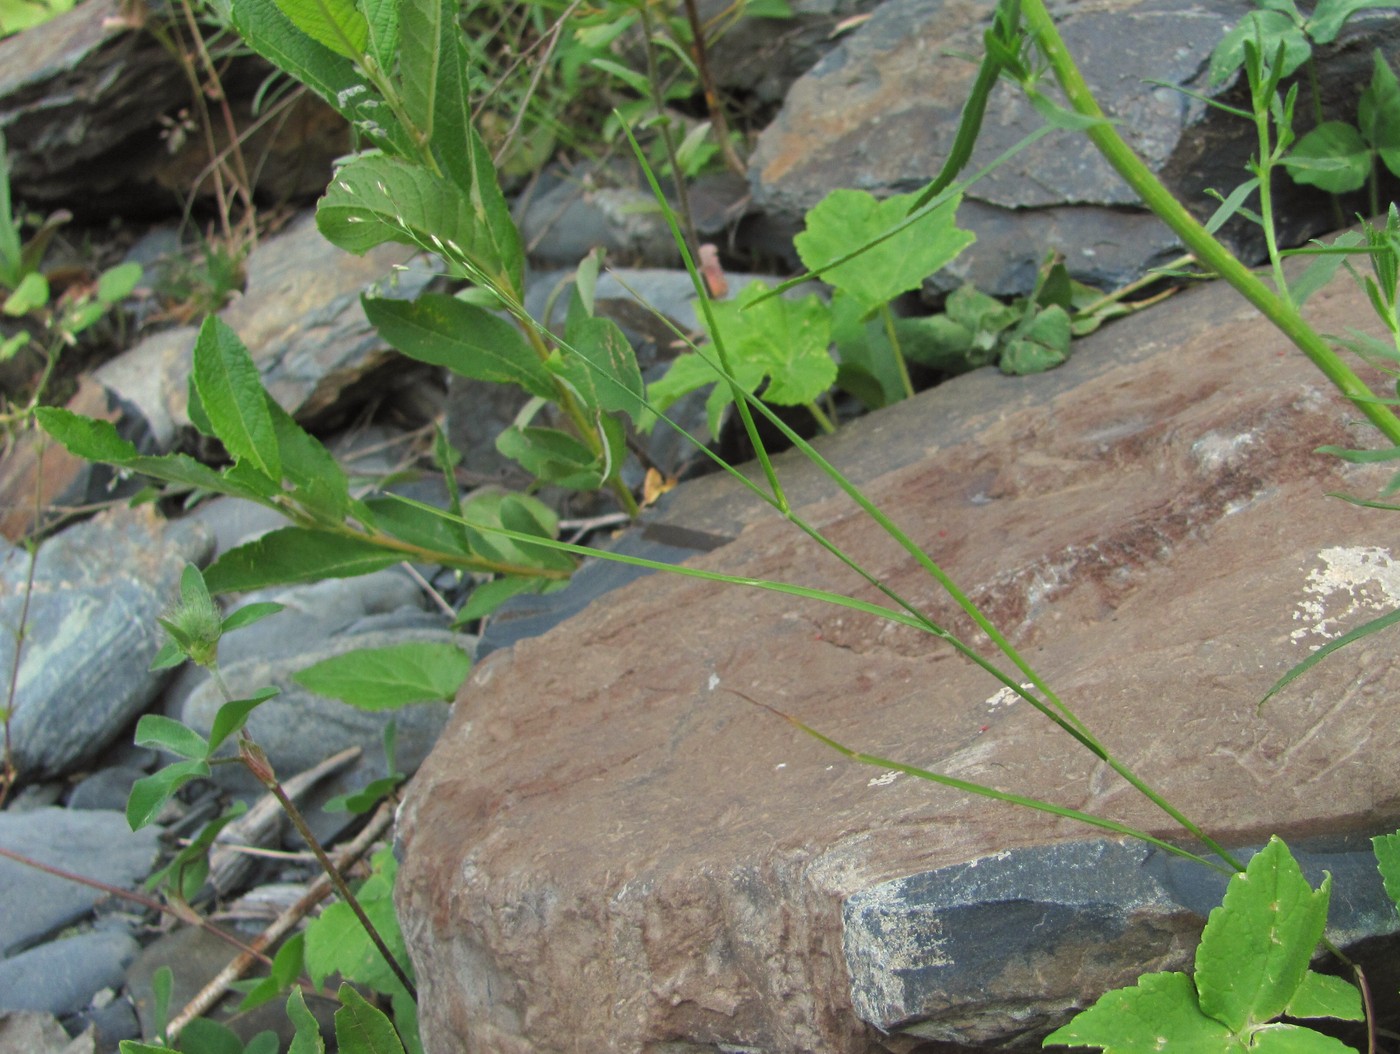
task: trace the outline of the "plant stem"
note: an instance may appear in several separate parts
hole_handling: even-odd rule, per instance
[[[692,35],[692,50],[711,122],[711,129],[727,166],[738,175],[746,177],[747,167],[735,150],[713,75],[709,67],[704,26],[695,0],[684,0],[684,7]]]
[[[828,414],[824,412],[816,401],[810,401],[804,405],[816,422],[820,430],[825,434],[830,435],[835,433],[837,429],[836,425]]]
[[[685,228],[687,245],[693,250],[699,247],[699,240],[694,223],[683,173],[680,168],[670,125],[670,119],[665,110],[665,101],[660,90],[660,75],[652,37],[653,26],[650,14],[650,0],[640,0],[639,9],[643,30],[643,43],[647,66],[648,82],[657,119],[657,125],[671,169],[671,176],[676,192],[679,209]]]
[[[309,827],[303,815],[281,786],[261,749],[244,735],[239,736],[240,759],[269,792],[273,794],[301,836],[312,850],[325,873],[344,902],[348,905],[386,963],[412,999],[417,1002],[416,987],[390,950],[349,887],[340,871]]]
[[[905,398],[912,398],[915,393],[895,327],[893,314],[888,303],[883,303],[880,307],[880,311],[887,338],[891,346],[903,389]]]
[[[1228,251],[1174,198],[1118,134],[1097,103],[1059,35],[1042,0],[1023,0],[1023,14],[1034,38],[1076,112],[1097,119],[1085,131],[1104,157],[1207,269],[1219,274],[1293,342],[1343,395],[1352,401],[1392,444],[1400,447],[1400,420],[1388,407],[1376,402],[1369,388],[1299,314],[1296,308],[1281,299]]]

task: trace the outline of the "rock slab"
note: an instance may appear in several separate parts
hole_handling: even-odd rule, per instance
[[[544,636],[491,655],[477,667],[402,810],[401,918],[423,987],[423,1029],[429,1052],[685,1051],[738,1048],[851,1054],[908,1048],[915,1036],[886,1037],[847,969],[844,905],[883,884],[1033,847],[1085,841],[1085,828],[902,775],[853,765],[747,700],[773,705],[857,750],[1111,817],[1161,835],[1177,836],[1171,822],[947,645],[910,628],[802,598],[653,575],[625,587]],[[1400,821],[1393,776],[1400,677],[1383,642],[1340,651],[1259,712],[1262,693],[1314,646],[1400,600],[1391,518],[1325,498],[1327,490],[1373,494],[1385,476],[1314,454],[1320,444],[1375,445],[1374,436],[1304,361],[1226,287],[1203,287],[1087,339],[1063,369],[1022,380],[981,370],[851,425],[823,448],[959,582],[1105,744],[1219,839],[1235,846],[1349,830],[1373,834]],[[683,486],[661,515],[732,541],[690,565],[836,590],[875,603],[881,596],[723,478]],[[801,462],[785,456],[780,467],[799,512],[937,621],[984,648],[986,643],[910,559]],[[1144,965],[1185,965],[1184,921],[1097,933],[1096,953],[1056,996],[1062,1008],[1085,1004]],[[1045,995],[1028,976],[1017,1004],[966,990],[957,1006],[906,1005],[899,1026],[955,1021],[941,1039],[994,1043],[1021,1035],[1016,1009]],[[1309,304],[1319,329],[1335,332],[1370,315],[1361,294],[1339,282]]]

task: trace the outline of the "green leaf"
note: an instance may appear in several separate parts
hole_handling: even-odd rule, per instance
[[[1362,135],[1377,152],[1388,169],[1394,174],[1400,174],[1400,84],[1380,50],[1376,49],[1373,55],[1373,76],[1370,84],[1362,94],[1358,106],[1358,121]]]
[[[353,124],[358,132],[379,147],[394,145],[403,153],[412,149],[411,144],[397,121],[391,121],[387,128],[379,123],[385,111],[385,102],[349,59],[316,41],[300,30],[282,13],[276,0],[232,0],[232,21],[244,41],[261,55],[306,85]]]
[[[314,1016],[307,1007],[300,987],[293,986],[286,1005],[286,1012],[295,1029],[295,1035],[286,1054],[325,1054],[325,1045],[321,1036],[319,1024]],[[302,938],[299,934],[295,939],[300,942]]]
[[[278,7],[296,27],[313,40],[337,54],[352,61],[358,61],[364,53],[368,41],[369,29],[366,19],[351,0],[277,0]]]
[[[874,409],[900,400],[905,394],[895,351],[879,319],[864,319],[862,307],[850,296],[838,290],[830,305],[830,334],[840,356],[837,385],[855,395],[868,407]],[[905,358],[914,358],[904,345],[903,334],[896,328]],[[863,393],[858,388],[867,383],[871,386]]]
[[[1329,1018],[1354,1021],[1364,1020],[1364,1011],[1360,992],[1355,986],[1338,977],[1316,973],[1309,970],[1284,1012],[1288,1017],[1304,1019],[1315,1018]]]
[[[1394,0],[1320,0],[1306,26],[1308,33],[1317,44],[1327,44],[1335,40],[1345,22],[1354,14],[1360,11],[1379,8],[1391,8],[1395,6]]]
[[[263,978],[247,992],[237,1009],[240,1014],[270,1001],[292,987],[299,993],[296,983],[302,971],[304,935],[296,934],[284,941],[273,957],[268,976]],[[295,1026],[297,1022],[291,1002],[289,1000],[288,1011]],[[314,1021],[313,1017],[302,1002],[299,1009]]]
[[[485,310],[444,294],[425,294],[413,301],[373,298],[362,299],[366,315],[385,340],[409,357],[434,365],[446,367],[461,376],[475,380],[516,384],[536,396],[551,399],[558,395],[549,372],[516,327]]]
[[[140,263],[128,262],[108,269],[99,276],[96,295],[100,302],[109,305],[119,302],[131,294],[144,275]]]
[[[1254,11],[1247,14],[1225,34],[1211,55],[1209,83],[1213,87],[1223,84],[1244,64],[1246,43],[1262,42],[1262,54],[1271,58],[1277,53],[1280,43],[1284,48],[1284,60],[1281,76],[1288,76],[1306,61],[1311,54],[1311,46],[1301,27],[1287,14],[1276,11]]]
[[[237,609],[224,619],[222,623],[222,631],[226,633],[248,626],[257,622],[284,609],[284,605],[273,602],[260,602],[245,605]]]
[[[202,324],[193,353],[192,379],[208,418],[221,442],[236,460],[246,460],[270,480],[280,481],[283,475],[276,434],[257,368],[235,332],[213,315]]]
[[[449,179],[435,176],[417,165],[379,154],[362,155],[339,169],[317,207],[317,226],[329,241],[357,255],[388,240],[423,248],[467,268],[473,279],[496,284],[518,299],[523,295],[523,259],[517,234],[502,200],[486,192],[475,198]]]
[[[541,482],[576,490],[597,490],[606,479],[606,469],[601,459],[579,440],[559,430],[541,427],[523,427],[512,425],[501,432],[495,443],[496,449],[504,456],[516,461]]]
[[[347,514],[350,500],[348,480],[340,465],[319,441],[304,430],[271,396],[267,395],[265,401],[273,425],[284,476],[294,484],[290,496],[326,526],[340,525]]]
[[[187,1023],[180,1036],[179,1049],[195,1054],[244,1054],[244,1047],[242,1041],[229,1027],[207,1018],[194,1018]]]
[[[400,988],[399,982],[348,905],[342,901],[328,906],[306,929],[305,968],[318,987],[331,974],[338,973],[348,980],[385,992]],[[389,949],[402,965],[407,962],[393,903],[393,883],[397,868],[391,850],[381,850],[372,857],[373,873],[356,891],[356,897],[365,913]]]
[[[209,743],[203,737],[178,721],[161,715],[147,713],[140,718],[135,730],[134,741],[137,746],[161,749],[187,759],[206,759],[210,751]]]
[[[366,1001],[349,985],[342,983],[338,993],[342,1006],[334,1015],[336,1038],[340,1054],[404,1054],[397,1034],[387,1016]]]
[[[1396,609],[1354,628],[1342,636],[1329,641],[1310,654],[1284,674],[1268,691],[1258,703],[1259,710],[1276,694],[1299,676],[1306,672],[1333,652],[1352,643],[1357,640],[1371,635],[1400,621],[1400,609]]]
[[[460,625],[490,615],[502,604],[515,595],[540,592],[554,581],[549,579],[512,575],[498,578],[475,587],[454,620],[454,625]]]
[[[776,405],[800,405],[815,400],[834,383],[838,369],[830,354],[830,309],[815,293],[799,300],[774,296],[757,303],[768,291],[768,285],[758,280],[747,286],[736,301],[723,301],[713,304],[715,326],[729,353],[732,368],[748,377],[755,371],[770,378],[761,398]]]
[[[46,306],[49,299],[49,285],[44,275],[38,272],[29,272],[22,277],[17,286],[4,301],[0,307],[7,316],[19,317]]]
[[[999,364],[1002,372],[1015,375],[1033,374],[1058,366],[1067,360],[1072,337],[1070,317],[1061,307],[1053,306],[1036,313],[1029,322],[1017,328],[1011,336],[1001,354]]]
[[[463,505],[463,519],[486,538],[500,561],[545,569],[571,571],[576,564],[568,553],[517,542],[491,533],[491,527],[504,528],[549,539],[556,538],[558,531],[558,517],[541,502],[529,496],[478,488]]]
[[[204,761],[192,760],[169,765],[150,776],[141,778],[134,783],[128,798],[126,813],[128,823],[133,831],[138,830],[153,821],[169,798],[185,784],[195,779],[208,777],[210,768]]]
[[[1299,1025],[1276,1023],[1260,1029],[1253,1034],[1249,1050],[1255,1054],[1356,1054],[1355,1050],[1340,1040]]]
[[[1291,152],[1282,162],[1292,179],[1298,183],[1316,186],[1331,193],[1346,193],[1363,187],[1373,167],[1372,153],[1359,130],[1346,122],[1328,121],[1317,126],[1298,141]]]
[[[646,413],[645,388],[634,350],[618,325],[608,318],[582,317],[571,323],[566,332],[566,348],[554,368],[579,394],[586,406],[593,409],[625,412],[635,423]]]
[[[356,650],[324,660],[294,674],[292,679],[304,688],[321,695],[340,700],[358,709],[372,711],[393,709],[412,703],[453,700],[471,668],[471,658],[452,643],[410,642],[386,647]]]
[[[41,427],[73,454],[85,460],[122,465],[138,457],[138,450],[134,445],[120,437],[115,426],[111,422],[88,418],[61,408],[40,406],[36,409],[35,415]]]
[[[1108,1054],[1141,1054],[1145,1051],[1180,1050],[1200,1054],[1229,1054],[1243,1049],[1226,1026],[1200,1012],[1192,980],[1181,972],[1147,974],[1141,977],[1135,986],[1107,992],[1091,1007],[1081,1012],[1067,1024],[1046,1037],[1044,1046],[1100,1047]]]
[[[1271,1020],[1283,1012],[1300,986],[1325,927],[1331,877],[1313,892],[1284,843],[1275,836],[1249,863],[1245,873],[1231,878],[1222,904],[1211,912],[1197,950],[1195,977],[1202,1011],[1239,1033]]]
[[[277,1033],[270,1030],[265,1030],[256,1034],[251,1038],[243,1049],[243,1054],[279,1054],[280,1048],[280,1042]]]
[[[466,556],[475,555],[470,543],[470,532],[461,530],[459,525],[444,517],[389,497],[366,500],[365,505],[373,514],[376,528],[402,541],[429,550]]]
[[[206,570],[205,581],[212,593],[218,594],[235,591],[248,591],[270,585],[363,575],[392,565],[402,560],[402,555],[356,537],[299,527],[286,527],[268,533],[251,542],[229,551]]]
[[[211,725],[208,750],[211,755],[231,736],[241,730],[254,709],[280,692],[277,688],[270,686],[258,690],[249,698],[229,701],[220,706]]]
[[[869,312],[905,292],[919,288],[923,280],[945,266],[976,240],[974,235],[955,226],[960,195],[929,212],[892,237],[874,245],[854,259],[823,272],[822,280],[852,295]],[[864,191],[841,189],[832,192],[806,214],[806,229],[793,240],[804,266],[815,271],[850,252],[851,248],[877,239],[904,221],[917,194],[899,195],[880,201]]]
[[[1391,834],[1379,836],[1372,839],[1373,851],[1375,855],[1387,895],[1400,909],[1400,831]]]

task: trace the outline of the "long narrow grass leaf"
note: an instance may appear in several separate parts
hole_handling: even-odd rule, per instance
[[[1383,630],[1400,621],[1400,608],[1398,608],[1352,629],[1352,630],[1320,647],[1284,674],[1266,693],[1260,701],[1257,708],[1261,710],[1270,699],[1289,684],[1332,653],[1358,640]]]

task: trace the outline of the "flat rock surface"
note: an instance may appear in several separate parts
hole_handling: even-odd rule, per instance
[[[981,670],[926,634],[815,601],[680,577],[650,576],[621,589],[548,634],[490,656],[475,671],[402,810],[401,916],[423,985],[424,1029],[429,1051],[661,1051],[666,1043],[848,1052],[879,1050],[878,1034],[856,1016],[843,950],[842,899],[885,882],[1031,846],[1088,838],[1086,827],[849,762],[744,698],[778,707],[853,748],[1176,835],[1173,824]],[[1382,638],[1335,654],[1260,711],[1259,697],[1312,647],[1400,600],[1391,517],[1325,497],[1329,489],[1372,495],[1386,476],[1313,453],[1320,444],[1380,445],[1317,373],[1228,288],[1210,285],[1082,341],[1067,367],[1026,380],[979,371],[852,425],[825,448],[974,598],[1104,743],[1227,844],[1396,826],[1400,811],[1392,770],[1400,736],[1393,705],[1400,679]],[[728,481],[683,486],[651,531],[691,528],[734,540],[690,565],[838,590],[875,603],[881,596]],[[894,588],[959,634],[986,645],[913,561],[802,464],[782,458],[799,510]],[[1090,1000],[1142,964],[1115,960],[1112,940],[1098,948],[1098,966],[1056,981],[1065,1006]],[[1370,316],[1362,295],[1338,282],[1309,304],[1319,330],[1337,332]],[[999,1006],[959,1008],[979,1039]],[[1186,953],[1164,933],[1163,961]]]

